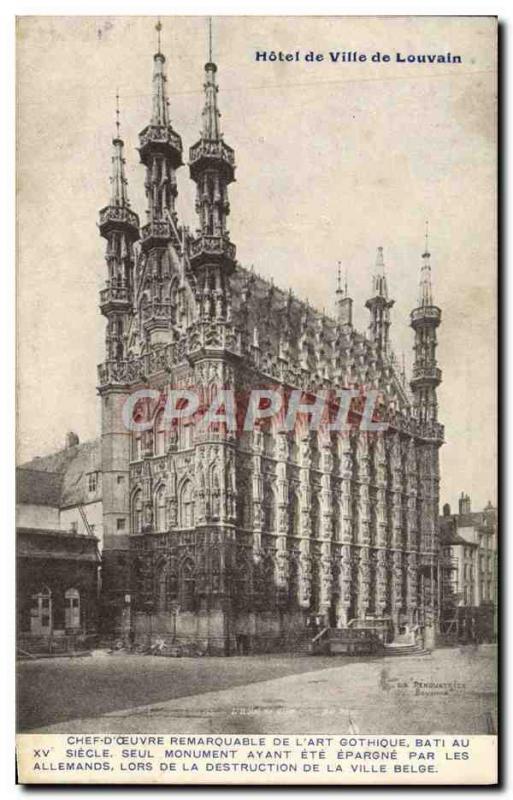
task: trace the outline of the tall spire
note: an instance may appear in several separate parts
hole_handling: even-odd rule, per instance
[[[216,74],[217,68],[215,64],[209,61],[205,66],[205,81],[204,85],[205,95],[205,105],[203,111],[203,129],[202,136],[206,139],[216,141],[220,139],[220,130],[219,121],[220,113],[217,107],[217,98],[218,88],[216,84]]]
[[[141,162],[146,166],[145,190],[148,201],[148,224],[142,230],[142,248],[147,250],[155,246],[164,246],[171,238],[171,232],[167,228],[167,214],[175,215],[175,199],[177,195],[176,169],[182,165],[182,144],[180,136],[175,132],[170,124],[167,93],[167,80],[165,72],[165,57],[161,51],[161,38],[162,24],[160,18],[155,26],[157,33],[157,51],[154,56],[152,87],[152,114],[150,122],[139,135],[140,145],[139,150]]]
[[[130,204],[128,199],[127,190],[127,181],[125,175],[125,161],[123,153],[124,143],[120,136],[120,120],[119,97],[119,90],[116,91],[116,134],[112,141],[113,147],[111,184],[112,189],[111,200],[111,205],[115,207],[128,208]]]
[[[420,283],[419,288],[419,306],[432,306],[433,304],[430,260],[429,243],[429,224],[426,219],[425,228],[425,244],[424,251],[422,255],[423,263],[422,263]]]
[[[377,345],[378,355],[382,358],[389,354],[389,343],[390,311],[395,301],[389,299],[383,251],[383,246],[378,246],[372,282],[372,286],[373,296],[367,301],[365,305],[369,309],[371,318],[370,322],[369,331],[370,339]]]
[[[164,65],[166,60],[161,51],[161,35],[162,25],[160,17],[155,27],[157,34],[157,51],[154,56],[153,81],[153,90],[152,97],[153,101],[152,116],[151,121],[153,125],[159,125],[166,126],[169,124],[168,113],[168,103],[166,89],[167,78],[166,78]]]
[[[205,66],[205,81],[204,85],[205,95],[205,104],[202,115],[203,119],[203,126],[202,137],[208,140],[217,140],[221,137],[219,123],[220,112],[217,107],[217,98],[218,88],[216,84],[216,75],[217,67],[212,58],[212,18],[209,16],[208,33],[208,43],[209,59]]]
[[[216,82],[217,65],[212,61],[212,20],[209,18],[208,47],[209,60],[205,65],[205,102],[202,114],[203,122],[200,139],[190,149],[189,161],[191,178],[197,184],[196,208],[199,218],[198,236],[191,245],[191,264],[198,272],[199,283],[206,287],[202,295],[205,299],[203,316],[224,316],[227,312],[229,283],[225,277],[234,268],[235,246],[228,240],[227,219],[230,209],[228,198],[228,185],[235,180],[235,158],[233,149],[225,143],[220,131],[219,120],[220,115],[217,105],[218,88]],[[215,310],[208,286],[217,286],[220,299]]]
[[[234,181],[235,163],[234,150],[225,143],[220,131],[219,122],[220,113],[217,106],[218,88],[216,82],[217,65],[210,60],[205,65],[205,80],[204,84],[205,102],[202,114],[203,122],[200,140],[190,148],[190,170],[191,176],[198,186],[196,209],[200,218],[200,226],[202,233],[214,236],[226,236],[226,219],[229,213],[229,208],[227,186]],[[209,57],[212,58],[212,21],[209,17]]]
[[[125,160],[123,154],[124,144],[120,134],[119,90],[116,95],[115,135],[112,141],[113,146],[111,184],[111,198],[109,204],[99,212],[99,233],[107,242],[105,258],[107,267],[107,278],[105,288],[100,291],[100,310],[107,319],[106,338],[106,352],[108,360],[124,359],[126,343],[124,336],[132,309],[133,295],[134,242],[139,238],[139,218],[130,208],[127,191],[127,181],[125,175]]]

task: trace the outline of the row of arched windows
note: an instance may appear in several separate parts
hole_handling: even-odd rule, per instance
[[[194,528],[194,495],[192,481],[187,479],[179,486],[178,497],[178,528]],[[153,519],[148,519],[147,523],[154,531],[165,532],[170,528],[167,510],[166,486],[162,483],[153,494]],[[132,529],[135,534],[142,534],[145,523],[142,490],[138,488],[132,496]]]
[[[80,628],[82,619],[80,591],[73,587],[68,588],[62,592],[52,592],[48,586],[44,585],[30,597],[30,608],[26,608],[27,613],[22,622],[22,629],[29,629],[32,634],[48,634],[57,629],[76,630]]]
[[[294,464],[300,464],[303,444],[303,432],[298,428],[288,434],[287,439],[288,444],[287,459]],[[321,444],[322,434],[311,430],[307,444],[311,469],[321,470]],[[278,457],[278,431],[269,427],[262,431],[262,443],[264,456],[274,458]],[[333,433],[331,437],[330,454],[334,468],[337,469],[342,459],[342,455],[346,448],[346,441],[343,436]],[[252,432],[243,432],[240,438],[241,450],[253,450]]]
[[[275,532],[277,525],[277,505],[276,494],[271,484],[264,484],[262,508],[263,512],[263,526],[266,531]],[[300,536],[300,505],[297,491],[293,489],[289,492],[288,505],[288,536]],[[243,527],[250,528],[252,523],[252,498],[246,494],[239,498],[239,524]],[[320,525],[321,521],[320,504],[318,496],[315,492],[310,500],[310,515],[312,535],[316,539],[320,534]],[[335,517],[337,520],[339,515],[335,513]]]
[[[195,523],[194,490],[192,480],[186,479],[181,484],[178,491],[177,518],[177,527],[182,528],[193,528]],[[164,532],[170,528],[167,509],[168,505],[165,485],[161,483],[154,493],[153,498],[152,518],[147,520],[147,524],[155,531]],[[277,504],[275,491],[268,482],[264,487],[262,507],[263,513],[263,526],[266,531],[275,532],[277,524]],[[289,495],[288,510],[288,536],[298,536],[300,532],[300,509],[298,496],[296,491],[292,490]],[[141,534],[145,525],[143,497],[141,489],[137,489],[132,496],[132,529],[135,534]],[[312,536],[316,539],[320,533],[320,523],[321,519],[319,497],[313,493],[310,505],[310,513]],[[240,499],[239,512],[239,523],[246,527],[250,527],[252,518],[251,509],[252,499],[245,496]]]
[[[179,605],[181,611],[195,611],[195,571],[194,564],[191,559],[187,559],[181,564],[177,575],[170,570],[168,563],[163,564],[157,575],[157,596],[158,610],[162,612],[170,610],[171,604],[175,604]]]
[[[172,437],[174,437],[179,450],[190,449],[193,445],[194,440],[193,433],[193,423],[189,420],[185,420],[180,424],[176,424],[173,430],[166,421],[163,408],[156,415],[152,429],[144,433],[140,431],[134,431],[132,439],[132,460],[141,460],[143,453],[143,436],[149,437],[149,450],[155,456],[161,456],[166,454],[168,448]],[[145,444],[148,448],[148,437]]]

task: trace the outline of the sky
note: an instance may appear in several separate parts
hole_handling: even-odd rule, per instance
[[[471,494],[473,510],[496,500],[496,83],[495,20],[482,17],[213,17],[213,59],[217,61],[222,130],[236,154],[236,183],[230,186],[230,231],[240,262],[330,313],[334,310],[337,260],[347,271],[356,327],[363,331],[368,327],[367,300],[377,246],[383,246],[390,297],[394,298],[391,333],[392,347],[411,370],[413,337],[408,314],[416,306],[426,218],[429,223],[435,303],[442,309],[438,356],[444,379],[439,389],[439,417],[447,432],[441,452],[441,500],[454,506],[461,491]],[[152,58],[156,43],[155,17],[25,17],[18,20],[17,93],[18,140],[17,203],[18,270],[17,309],[18,461],[62,448],[67,430],[75,430],[84,442],[100,432],[96,367],[104,358],[104,321],[98,309],[98,294],[105,281],[104,243],[97,230],[98,210],[108,203],[111,149],[118,87],[131,204],[144,221],[144,172],[136,151],[138,135],[150,118]],[[205,17],[162,17],[172,125],[183,138],[185,154],[199,136],[203,98],[203,66],[208,54],[208,25]],[[195,228],[194,188],[185,165],[178,171],[178,212],[182,222]],[[463,63],[398,63],[396,54],[460,54]],[[301,61],[256,61],[256,51],[297,52]],[[329,51],[363,52],[368,60],[354,63],[330,61]],[[322,61],[306,62],[303,57],[311,51],[325,55]],[[391,54],[390,63],[370,60],[376,52]]]

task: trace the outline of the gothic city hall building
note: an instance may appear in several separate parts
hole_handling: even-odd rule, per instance
[[[165,55],[154,54],[151,116],[138,139],[147,202],[146,219],[142,224],[129,203],[123,142],[118,133],[113,141],[111,199],[99,214],[99,232],[105,241],[106,283],[100,294],[100,309],[106,321],[106,353],[98,371],[102,416],[101,457],[104,537],[101,615],[105,629],[138,641],[154,636],[208,653],[260,652],[291,648],[325,628],[341,629],[388,619],[396,632],[403,625],[417,626],[428,637],[436,631],[439,603],[438,557],[439,455],[444,430],[437,418],[437,388],[442,378],[435,353],[441,312],[432,299],[429,247],[422,255],[419,298],[410,318],[414,343],[414,371],[409,382],[392,353],[389,341],[391,307],[382,248],[378,252],[368,301],[369,331],[364,335],[353,327],[352,300],[339,278],[334,314],[329,316],[239,264],[228,230],[229,186],[235,179],[235,153],[220,133],[216,63],[204,67],[204,103],[200,138],[188,150],[188,172],[196,187],[197,231],[183,225],[176,211],[177,175],[186,158],[181,138],[170,123]],[[254,388],[284,399],[276,415],[255,413],[254,424],[247,425],[246,409]],[[236,426],[230,425],[223,403],[207,426],[204,417],[229,390],[236,403]],[[290,427],[283,424],[292,397],[300,398],[299,413]],[[327,421],[346,403],[348,414],[340,429]],[[184,391],[174,417],[166,413],[168,399]],[[323,407],[321,424],[305,406]],[[256,412],[266,410],[265,397]]]

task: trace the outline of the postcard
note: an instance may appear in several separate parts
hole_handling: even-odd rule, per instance
[[[493,17],[274,17],[26,16],[17,19],[17,593],[18,781],[33,784],[490,784],[497,783],[497,149],[497,19]]]

